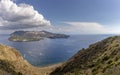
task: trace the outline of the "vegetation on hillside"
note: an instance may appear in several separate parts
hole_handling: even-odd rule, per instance
[[[80,50],[78,53],[77,53],[72,57],[65,63],[60,67],[56,68],[56,70],[55,70],[50,74],[53,75],[119,75],[120,73],[120,36],[113,36],[115,37],[110,37],[106,39],[96,43],[89,46],[89,48]]]
[[[57,66],[62,65],[60,64],[46,67],[35,67],[31,65],[24,59],[23,58],[19,52],[15,49],[11,47],[3,45],[0,44],[0,75],[49,75],[50,72],[54,70]]]
[[[28,63],[26,62],[28,61],[24,60],[20,53],[15,49],[7,46],[1,45],[0,46],[0,75],[40,75],[36,73],[38,72],[36,71],[35,71],[33,66],[32,66]]]

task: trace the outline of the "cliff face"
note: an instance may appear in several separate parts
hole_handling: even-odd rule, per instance
[[[36,68],[32,66],[25,60],[23,58],[19,52],[15,49],[7,46],[1,45],[0,46],[0,75],[41,75],[37,69],[36,71]]]
[[[110,37],[106,39],[96,43],[89,46],[89,48],[80,50],[78,53],[77,53],[72,57],[65,63],[60,67],[56,68],[56,70],[55,70],[50,74],[53,75],[119,75],[120,73],[120,36],[113,36],[115,37]]]

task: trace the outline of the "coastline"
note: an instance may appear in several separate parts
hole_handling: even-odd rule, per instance
[[[48,75],[54,70],[58,67],[62,65],[63,65],[64,62],[60,62],[62,63],[58,63],[46,66],[41,67],[37,67],[36,71],[37,70],[39,70],[40,74],[43,75]]]

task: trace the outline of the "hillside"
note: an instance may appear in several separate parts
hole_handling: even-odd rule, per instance
[[[78,52],[66,62],[61,66],[57,68],[50,74],[53,75],[120,75],[120,36],[113,36],[115,37],[110,37],[94,44],[90,45],[89,48],[85,49],[83,49]]]
[[[23,58],[19,52],[15,49],[11,47],[3,45],[0,44],[0,75],[49,75],[50,72],[53,71],[56,66],[57,66],[59,65],[55,65],[46,67],[41,67],[43,68],[39,67],[35,67],[31,65],[24,59]]]
[[[10,41],[19,41],[20,42],[25,41],[29,42],[30,41],[37,41],[41,40],[45,38],[55,39],[56,38],[68,38],[69,36],[70,35],[60,34],[53,33],[46,31],[16,31],[12,33],[9,38]]]

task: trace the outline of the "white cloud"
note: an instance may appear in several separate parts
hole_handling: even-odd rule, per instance
[[[57,32],[59,32],[71,34],[105,34],[110,33],[108,29],[102,25],[98,23],[94,22],[63,22],[67,25],[61,26],[59,26],[53,27],[53,31],[54,30]]]
[[[64,22],[67,24],[72,25],[68,28],[72,31],[77,32],[85,34],[95,34],[102,33],[106,33],[106,31],[105,27],[98,23],[94,22]]]
[[[9,29],[14,28],[12,29],[26,28],[40,26],[48,26],[52,25],[50,23],[50,21],[46,20],[43,16],[43,15],[38,12],[38,11],[33,8],[33,6],[23,3],[22,4],[18,4],[18,5],[11,0],[0,0],[0,27],[7,28],[11,28]]]
[[[72,33],[73,31],[73,33],[86,34],[120,34],[120,25],[118,24],[107,25],[103,25],[99,23],[95,22],[63,22],[69,25],[67,27],[63,27],[63,29],[64,31],[70,33],[68,32]]]
[[[109,33],[114,34],[120,34],[120,24],[112,24],[105,27],[109,30]]]

